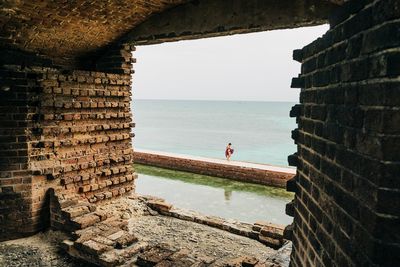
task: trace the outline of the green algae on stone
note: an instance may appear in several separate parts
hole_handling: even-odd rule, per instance
[[[286,198],[289,200],[293,199],[294,195],[293,193],[288,192],[284,189],[275,187],[243,182],[236,181],[223,178],[191,173],[190,172],[180,171],[139,164],[135,164],[135,169],[137,173],[161,177],[173,180],[177,180],[188,183],[209,186],[217,188],[222,188],[227,191],[239,191],[250,192],[261,195],[273,196],[275,197]]]

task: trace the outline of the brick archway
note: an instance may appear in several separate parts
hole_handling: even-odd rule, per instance
[[[287,235],[292,237],[294,246],[291,261],[292,266],[328,266],[332,265],[393,266],[399,264],[399,182],[397,178],[399,170],[399,54],[399,2],[395,0],[350,1],[333,11],[334,6],[324,1],[298,1],[299,5],[290,5],[285,17],[301,18],[294,25],[265,20],[267,13],[253,13],[274,7],[275,1],[268,7],[256,0],[243,3],[233,0],[233,7],[248,13],[239,16],[256,15],[257,21],[229,24],[226,16],[205,28],[198,28],[199,20],[192,25],[182,23],[197,17],[184,16],[167,25],[173,14],[203,14],[196,7],[203,7],[203,2],[191,2],[172,9],[183,1],[162,2],[158,0],[146,5],[143,1],[135,1],[136,9],[131,9],[128,2],[119,7],[111,3],[102,6],[103,1],[93,1],[91,9],[85,8],[87,1],[82,1],[79,7],[65,5],[66,14],[45,1],[35,14],[35,3],[5,2],[1,9],[2,25],[0,65],[1,78],[0,157],[0,240],[34,233],[44,226],[40,214],[47,189],[51,188],[67,196],[72,194],[88,202],[104,201],[133,189],[134,174],[130,167],[132,150],[130,133],[133,126],[129,109],[131,77],[131,44],[137,41],[150,43],[228,34],[318,23],[331,13],[331,28],[324,36],[294,54],[294,58],[302,63],[301,75],[293,81],[293,87],[301,88],[300,104],[292,109],[291,115],[298,118],[299,128],[293,135],[298,145],[298,152],[289,158],[290,163],[297,166],[299,172],[287,188],[297,193],[294,202],[288,205],[287,212],[294,216],[294,224],[287,229]],[[108,16],[118,22],[105,29],[102,22],[108,22]],[[95,14],[97,4],[104,14]],[[128,21],[129,25],[118,30],[118,26]],[[315,10],[325,10],[321,17]],[[166,27],[158,27],[161,22]]]

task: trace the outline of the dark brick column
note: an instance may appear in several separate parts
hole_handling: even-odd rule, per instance
[[[51,64],[50,60],[35,55],[14,50],[3,49],[0,56],[0,240],[20,237],[31,233],[48,224],[48,218],[42,216],[40,209],[34,209],[38,204],[39,200],[34,197],[32,173],[30,169],[30,153],[31,149],[30,142],[35,132],[34,122],[37,118],[36,114],[38,107],[38,96],[41,91],[39,85],[42,75],[37,71]],[[26,67],[30,65],[36,67]]]
[[[334,14],[330,22],[331,28],[324,36],[300,50],[294,51],[294,59],[302,62],[301,75],[293,80],[292,86],[301,88],[300,103],[292,109],[291,116],[296,117],[298,122],[298,129],[294,131],[294,137],[298,145],[298,153],[288,158],[289,162],[297,167],[297,175],[288,185],[288,189],[296,192],[295,201],[288,206],[294,207],[294,223],[288,230],[292,229],[293,251],[291,258],[291,266],[400,266],[400,19],[400,2],[393,0],[379,1],[349,1]]]

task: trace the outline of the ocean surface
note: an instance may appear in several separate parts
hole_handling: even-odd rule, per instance
[[[296,128],[295,119],[289,117],[289,111],[295,103],[289,102],[266,102],[230,101],[157,100],[133,100],[132,108],[136,125],[134,129],[135,136],[133,142],[135,148],[217,158],[224,158],[224,153],[227,143],[231,142],[235,151],[231,160],[245,161],[282,166],[288,166],[286,157],[297,150],[291,138],[291,131]]]

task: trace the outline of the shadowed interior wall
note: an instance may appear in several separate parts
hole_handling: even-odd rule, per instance
[[[36,108],[31,105],[37,100],[38,90],[38,77],[36,72],[31,68],[22,69],[21,65],[25,64],[25,61],[29,61],[39,69],[44,65],[50,64],[48,60],[28,54],[15,51],[3,51],[0,56],[1,60],[0,73],[0,108],[1,112],[0,119],[0,226],[0,240],[16,237],[33,232],[38,223],[44,225],[49,222],[40,219],[40,211],[35,211],[33,207],[37,205],[38,200],[34,198],[33,189],[34,180],[29,169],[29,158],[30,154],[29,135],[29,129],[33,128],[32,121]],[[11,61],[19,62],[19,66],[11,64]]]
[[[125,36],[128,40],[138,45],[145,44],[152,44],[165,42],[221,36],[243,33],[257,32],[270,30],[301,27],[323,24],[327,22],[328,15],[337,5],[332,3],[336,1],[307,0],[293,0],[289,1],[273,0],[203,0],[201,1],[191,1],[175,7],[153,16],[144,22],[140,24]]]
[[[292,108],[291,115],[297,117],[298,127],[294,132],[294,138],[298,145],[298,153],[289,157],[289,163],[298,167],[297,175],[288,185],[288,190],[297,192],[294,201],[288,207],[288,214],[294,216],[294,221],[292,237],[294,246],[291,261],[292,266],[398,266],[400,262],[400,184],[399,180],[400,164],[400,7],[399,1],[382,0],[380,1],[351,1],[339,8],[330,21],[331,29],[321,38],[300,50],[294,51],[294,59],[302,62],[301,73],[298,78],[293,79],[292,86],[300,88],[300,104]]]

